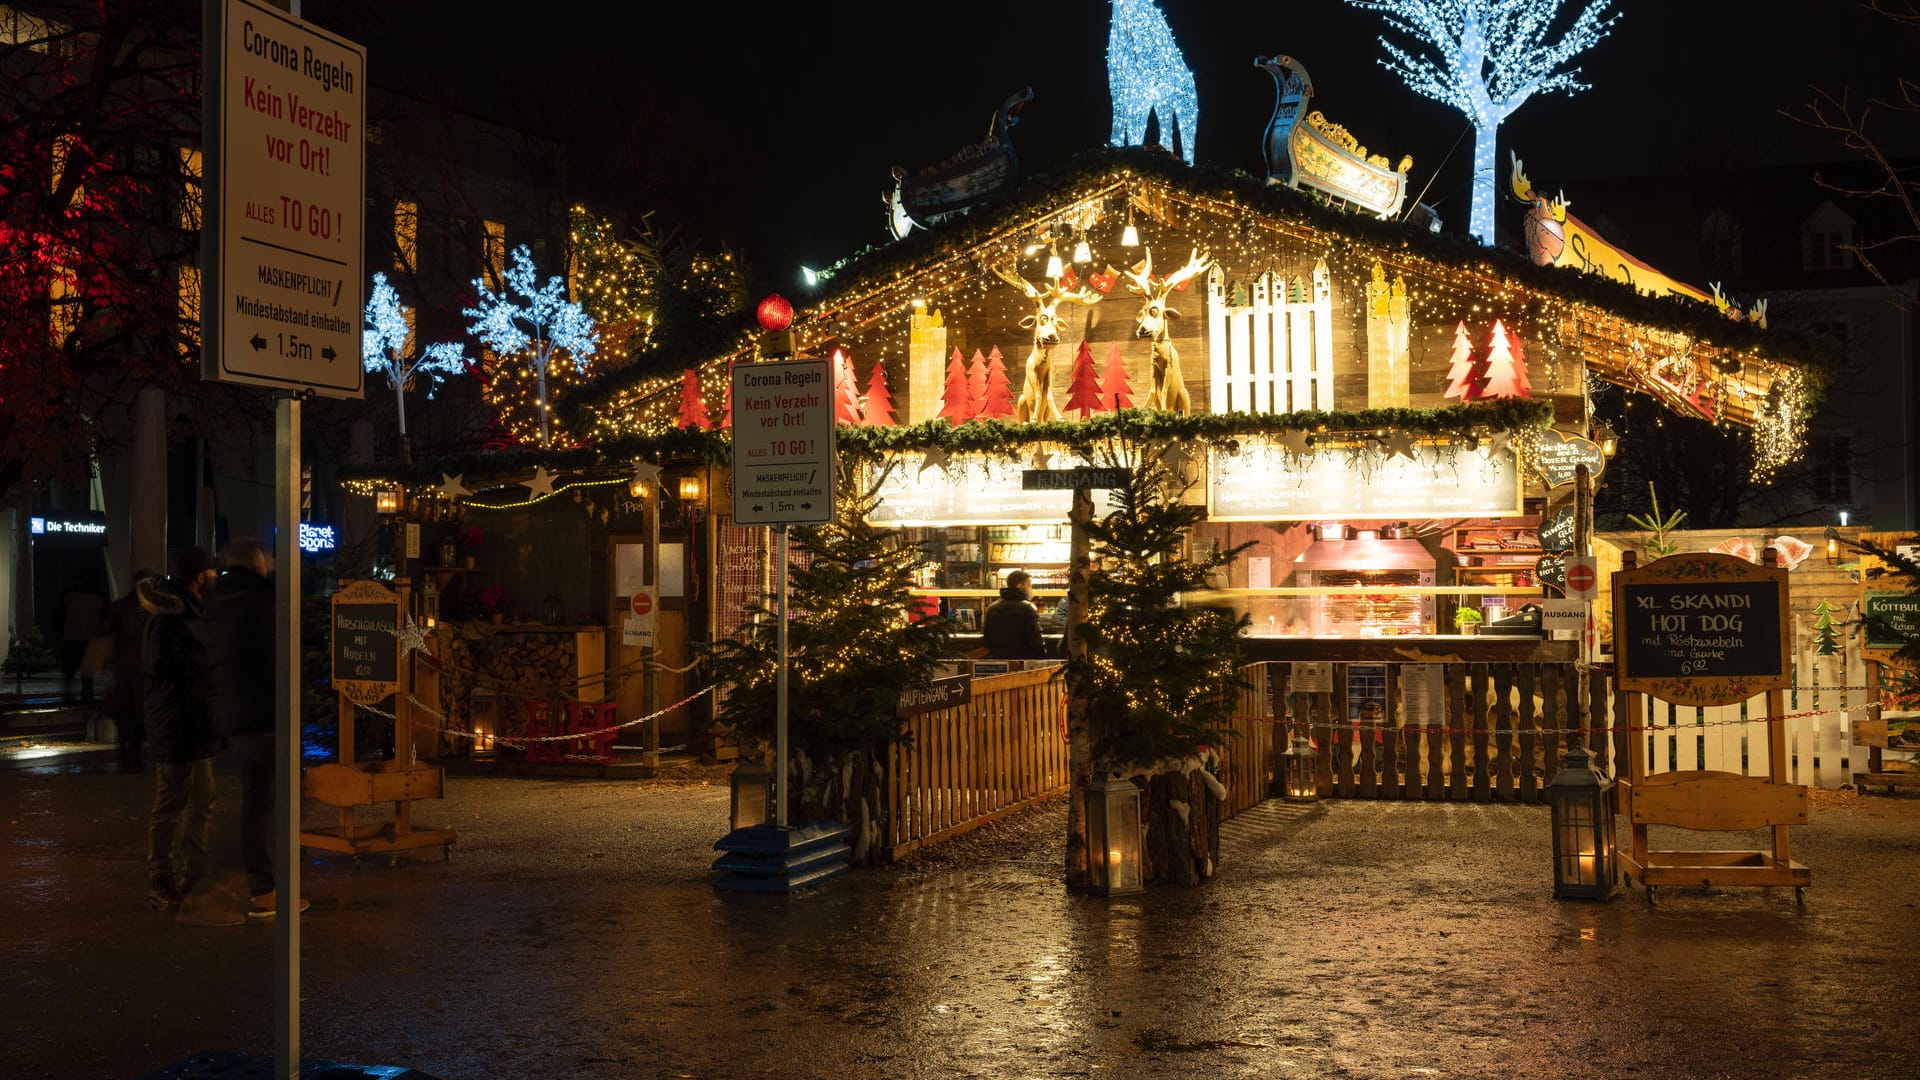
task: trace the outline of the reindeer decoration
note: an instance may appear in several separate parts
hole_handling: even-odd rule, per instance
[[[1180,366],[1178,353],[1170,334],[1170,319],[1180,313],[1165,304],[1170,293],[1212,266],[1211,256],[1194,249],[1186,265],[1156,283],[1153,279],[1150,247],[1139,269],[1126,271],[1130,289],[1144,297],[1144,302],[1136,318],[1136,337],[1152,339],[1152,387],[1142,406],[1190,414],[1191,404]]]
[[[994,267],[993,272],[1004,281],[1023,290],[1033,305],[1033,314],[1021,320],[1020,326],[1032,329],[1032,344],[1026,363],[1022,391],[1015,405],[1014,419],[1018,422],[1058,420],[1063,416],[1051,397],[1050,350],[1061,341],[1060,325],[1062,320],[1056,309],[1062,301],[1072,300],[1088,306],[1098,303],[1102,295],[1088,288],[1068,290],[1057,279],[1043,289],[1026,280],[1012,267]]]

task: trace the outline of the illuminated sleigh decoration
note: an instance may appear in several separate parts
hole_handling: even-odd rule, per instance
[[[1296,189],[1307,187],[1368,210],[1385,219],[1397,216],[1404,204],[1412,157],[1404,155],[1396,168],[1389,167],[1387,157],[1369,154],[1344,127],[1328,122],[1322,113],[1308,110],[1314,91],[1309,74],[1299,62],[1288,56],[1255,57],[1255,66],[1268,72],[1276,81],[1276,108],[1262,139],[1269,184],[1284,184]]]
[[[980,142],[968,145],[943,162],[910,174],[899,165],[891,169],[895,187],[883,196],[889,230],[895,239],[904,239],[914,227],[924,228],[966,209],[1012,184],[1018,175],[1018,160],[1009,133],[1019,120],[1018,111],[1035,97],[1029,86],[1008,97],[993,115],[987,136]]]

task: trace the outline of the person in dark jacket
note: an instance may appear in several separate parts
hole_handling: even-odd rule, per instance
[[[174,911],[209,867],[208,834],[214,798],[214,756],[220,745],[210,726],[204,684],[206,663],[201,602],[215,575],[206,551],[192,546],[175,557],[172,576],[140,582],[135,591],[147,619],[143,646],[145,739],[154,766],[155,792],[148,837],[150,881],[149,904]]]
[[[275,797],[276,712],[274,703],[276,626],[272,555],[259,539],[236,537],[222,549],[222,570],[206,604],[209,705],[213,731],[227,737],[236,759],[241,780],[240,852],[252,903],[247,915],[256,919],[274,918],[277,905],[272,843]]]
[[[103,619],[103,632],[112,635],[113,643],[110,665],[111,679],[105,706],[116,728],[116,739],[123,765],[134,772],[143,766],[144,726],[142,704],[144,697],[143,640],[147,617],[140,604],[137,591],[140,584],[153,576],[150,570],[136,571],[133,590],[110,605]]]
[[[1032,593],[1030,576],[1025,570],[1015,570],[1007,576],[1007,585],[1000,590],[1000,598],[985,611],[982,643],[989,659],[1039,659],[1045,657],[1045,646],[1040,627],[1039,612],[1031,600]]]

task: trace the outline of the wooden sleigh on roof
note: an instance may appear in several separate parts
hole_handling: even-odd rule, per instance
[[[1276,82],[1276,106],[1262,142],[1270,184],[1283,184],[1298,189],[1306,186],[1389,219],[1398,215],[1404,205],[1412,157],[1403,156],[1397,167],[1390,167],[1384,155],[1370,155],[1344,127],[1328,122],[1322,113],[1309,110],[1314,91],[1310,76],[1300,63],[1287,55],[1254,59],[1255,66],[1271,74]]]
[[[1010,95],[995,112],[985,139],[967,146],[939,164],[910,174],[899,165],[891,169],[895,187],[882,198],[888,209],[888,227],[895,239],[902,239],[915,227],[924,228],[948,215],[964,210],[1012,184],[1018,175],[1018,160],[1009,132],[1018,122],[1018,111],[1035,97],[1030,86]]]

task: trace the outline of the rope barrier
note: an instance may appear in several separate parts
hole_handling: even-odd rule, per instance
[[[716,686],[710,685],[676,702],[645,716],[601,728],[548,736],[517,736],[491,732],[479,732],[443,726],[448,717],[409,693],[408,701],[439,723],[426,723],[416,719],[415,726],[458,738],[485,739],[498,743],[523,748],[532,743],[555,742],[588,739],[655,720],[714,691]],[[360,705],[356,707],[397,722],[398,718],[394,714],[373,706]]]
[[[1522,726],[1512,723],[1502,727],[1490,726],[1482,728],[1449,728],[1417,723],[1392,725],[1371,721],[1336,722],[1317,720],[1302,723],[1290,717],[1240,716],[1236,720],[1264,722],[1304,728],[1310,731],[1409,731],[1443,735],[1510,734],[1527,735],[1590,735],[1596,732],[1658,733],[1677,734],[1696,733],[1712,727],[1741,726],[1836,714],[1840,716],[1880,708],[1879,703],[1864,703],[1839,708],[1807,710],[1775,715],[1719,720],[1679,721],[1669,725],[1651,724],[1631,727],[1600,724],[1587,727],[1556,727]]]

